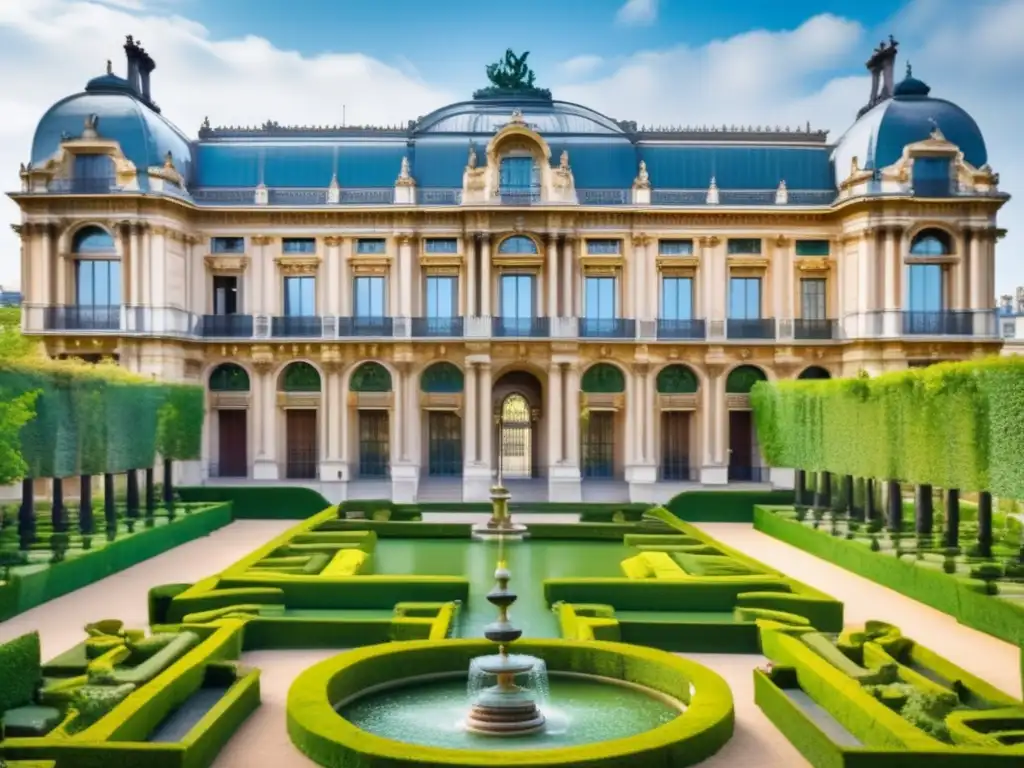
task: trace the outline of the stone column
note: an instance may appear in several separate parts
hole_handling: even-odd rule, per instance
[[[885,286],[883,299],[884,317],[884,334],[888,337],[899,336],[902,330],[899,312],[901,305],[899,290],[900,286],[900,255],[898,250],[899,232],[896,228],[889,227],[885,230],[884,239],[884,254]]]
[[[561,313],[563,317],[574,317],[573,289],[574,261],[574,241],[572,237],[567,235],[563,243],[563,250],[561,284]]]
[[[350,464],[350,449],[351,445],[350,434],[350,425],[352,421],[352,410],[349,405],[349,386],[350,374],[347,370],[339,374],[339,405],[337,417],[339,424],[339,459],[343,466],[346,481],[351,478]]]
[[[553,233],[548,235],[547,242],[546,284],[547,316],[553,318],[558,317],[558,235]]]
[[[565,432],[566,438],[565,459],[567,464],[578,469],[579,465],[580,445],[580,414],[581,410],[580,397],[580,374],[578,362],[567,365],[565,378],[566,388],[566,401],[564,410],[565,418]]]
[[[953,279],[953,285],[952,308],[956,310],[966,310],[970,308],[970,289],[972,261],[969,257],[970,253],[970,231],[965,229],[960,232],[958,240],[958,258],[952,269]]]
[[[479,420],[478,397],[478,385],[477,366],[472,363],[466,364],[464,379],[464,400],[462,412],[464,448],[464,465],[470,465],[478,462],[478,424]]]
[[[548,429],[548,457],[549,465],[556,465],[564,462],[564,448],[562,422],[563,402],[562,404],[563,384],[562,363],[553,362],[549,367],[548,391],[548,401],[545,415]]]
[[[480,315],[485,317],[492,316],[491,300],[493,292],[491,254],[491,233],[482,233],[481,238],[480,300]]]
[[[342,317],[350,317],[352,313],[354,285],[350,267],[353,249],[353,238],[338,238],[340,242],[339,257],[338,313]]]
[[[772,298],[771,305],[771,313],[777,320],[784,319],[793,319],[791,315],[787,314],[787,298],[786,293],[791,290],[791,275],[787,275],[787,253],[789,240],[781,234],[772,241],[773,251],[769,274]]]
[[[638,263],[643,251],[642,236],[636,236],[625,240],[622,245],[624,266],[621,278],[618,281],[618,291],[620,295],[616,297],[616,315],[625,318],[637,318],[636,308],[640,307],[641,303],[637,301],[636,285],[642,280],[642,267]]]
[[[46,298],[43,303],[50,305],[67,306],[77,303],[69,298],[69,288],[71,288],[71,279],[74,266],[72,259],[70,238],[60,237],[54,232],[54,237],[58,244],[54,249],[54,266],[55,272],[54,293]]]
[[[152,292],[153,280],[153,265],[152,230],[148,224],[140,224],[141,230],[140,234],[141,256],[138,262],[140,285],[140,304],[148,309],[148,313],[151,318],[154,305]]]
[[[340,302],[342,287],[340,276],[341,267],[340,260],[340,244],[341,238],[334,236],[328,236],[323,239],[325,248],[324,269],[324,314],[331,315],[340,315]]]
[[[322,428],[325,435],[325,451],[321,458],[320,467],[320,480],[326,483],[338,483],[347,479],[346,469],[341,454],[342,421],[343,403],[341,394],[342,362],[336,358],[323,362],[326,372],[325,391],[323,397],[323,406],[321,410]]]
[[[386,311],[386,315],[394,317],[400,314],[402,272],[400,260],[400,251],[396,237],[392,236],[386,239],[385,246],[389,265],[387,285],[388,291],[388,297]]]
[[[702,389],[702,409],[703,467],[701,473],[701,482],[705,484],[724,484],[728,483],[727,464],[724,459],[726,452],[726,436],[723,427],[723,420],[728,418],[728,413],[726,408],[723,381],[724,368],[720,366],[709,366],[707,383]]]
[[[473,234],[463,238],[464,247],[466,251],[464,258],[465,264],[464,276],[465,284],[465,307],[463,313],[466,317],[475,317],[479,315],[477,261],[477,235]]]
[[[644,437],[645,441],[644,457],[647,464],[653,465],[655,456],[655,432],[654,428],[655,408],[655,379],[649,367],[644,374],[644,391],[645,399],[643,416],[645,423]]]
[[[983,243],[982,239],[984,235],[982,230],[975,229],[970,232],[969,263],[970,302],[969,306],[973,311],[988,308],[994,299],[985,295],[988,282],[986,272],[989,267],[985,263]]]
[[[263,265],[263,304],[261,313],[271,316],[282,314],[279,309],[282,292],[282,279],[278,267],[273,258],[270,246],[271,238],[267,236],[259,236],[252,239],[259,249],[259,258]]]
[[[728,291],[727,268],[716,249],[721,241],[717,236],[710,236],[702,239],[702,260],[701,267],[704,274],[704,304],[703,308],[704,318],[707,322],[722,321],[726,318],[726,296]]]
[[[586,244],[585,239],[579,238],[576,244],[576,249],[577,253],[574,262],[572,273],[573,316],[578,317],[583,317],[584,313],[584,299],[582,263],[582,258]]]
[[[130,291],[125,303],[130,306],[137,306],[143,304],[140,276],[142,256],[140,248],[140,225],[134,222],[130,225],[130,255],[129,259],[130,265]]]
[[[413,275],[412,238],[406,234],[399,238],[399,265],[401,274],[399,311],[395,314],[405,317],[411,317],[413,313],[414,289]]]
[[[875,247],[876,231],[870,228],[866,228],[861,233],[861,238],[858,243],[858,301],[857,310],[859,314],[859,326],[846,329],[848,333],[856,333],[862,337],[866,337],[877,333],[873,324],[874,313],[878,308],[876,292],[878,266],[875,257]]]
[[[493,436],[495,427],[494,423],[492,401],[492,392],[493,388],[491,363],[480,363],[479,370],[478,406],[479,436],[479,451],[480,463],[489,468],[493,467]]]
[[[272,361],[258,361],[254,366],[258,376],[256,387],[261,393],[260,401],[257,405],[261,413],[262,429],[258,437],[259,447],[253,469],[253,478],[259,480],[276,480],[279,476],[279,468],[277,464],[277,428],[278,414],[276,380]]]

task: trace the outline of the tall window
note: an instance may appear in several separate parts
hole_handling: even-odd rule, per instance
[[[458,305],[458,279],[453,276],[428,276],[426,280],[426,317],[431,318],[450,318],[456,316]]]
[[[121,263],[116,260],[83,260],[76,261],[76,301],[78,306],[99,307],[108,307],[121,305]]]
[[[536,172],[533,157],[508,157],[501,160],[500,171],[500,187],[502,193],[529,192],[536,188],[539,184]]]
[[[314,276],[294,276],[285,278],[285,315],[289,317],[310,317],[316,315],[315,296],[316,283]]]
[[[918,157],[913,160],[912,177],[913,191],[916,196],[933,197],[949,197],[953,191],[953,177],[951,163],[949,157]]]
[[[235,315],[238,311],[238,278],[233,275],[214,275],[213,280],[214,315]]]
[[[534,316],[534,274],[506,274],[501,276],[501,316],[505,318],[512,318],[525,320],[530,319]]]
[[[944,276],[942,264],[911,264],[908,268],[908,282],[907,309],[912,312],[938,312],[944,310]]]
[[[354,305],[356,318],[379,318],[385,316],[385,292],[386,286],[384,277],[372,276],[361,276],[355,278],[354,285],[355,298]]]
[[[100,154],[75,155],[73,168],[72,191],[76,193],[86,194],[109,193],[116,183],[113,162],[109,156]]]
[[[754,277],[734,277],[730,279],[729,296],[729,319],[761,319],[761,279]]]
[[[585,303],[584,310],[586,319],[595,320],[610,320],[616,318],[616,277],[586,277],[585,282]]]
[[[691,277],[662,277],[661,318],[668,320],[693,320],[693,282]]]
[[[805,320],[825,320],[827,313],[826,289],[827,285],[826,279],[820,278],[805,278],[800,280],[801,286],[801,318]]]

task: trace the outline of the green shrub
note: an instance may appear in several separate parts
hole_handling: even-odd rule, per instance
[[[41,652],[39,632],[31,632],[15,638],[0,646],[0,712],[28,705],[32,703],[42,681],[41,668]]]

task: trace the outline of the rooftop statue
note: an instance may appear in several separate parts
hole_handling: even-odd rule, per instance
[[[491,85],[474,93],[474,98],[481,98],[523,95],[547,99],[551,98],[550,90],[535,87],[535,74],[527,65],[528,51],[517,56],[511,48],[506,50],[504,58],[486,66],[486,73]]]

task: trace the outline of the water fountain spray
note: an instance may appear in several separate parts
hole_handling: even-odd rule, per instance
[[[509,655],[508,646],[521,637],[522,631],[511,623],[509,611],[518,596],[508,588],[511,576],[504,554],[504,536],[498,535],[498,558],[495,574],[496,585],[486,596],[487,600],[498,609],[498,619],[485,627],[483,636],[497,645],[498,654],[474,659],[474,665],[482,672],[496,676],[496,684],[481,691],[473,703],[465,724],[468,731],[484,735],[509,736],[532,734],[544,729],[545,717],[538,707],[534,692],[516,685],[515,676],[532,672],[538,663],[537,659],[527,656]],[[495,511],[495,518],[499,517],[499,500],[492,495]],[[503,502],[507,506],[507,490]]]

